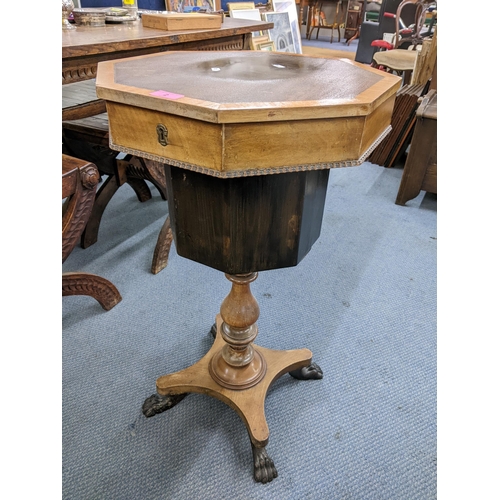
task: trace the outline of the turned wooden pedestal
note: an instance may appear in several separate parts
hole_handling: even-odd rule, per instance
[[[221,313],[216,318],[216,332],[214,344],[207,354],[199,361],[185,370],[160,377],[156,382],[157,392],[143,403],[143,413],[147,418],[167,410],[179,403],[189,393],[199,393],[206,394],[223,402],[236,411],[245,424],[251,441],[254,461],[254,479],[258,482],[266,483],[277,477],[277,470],[265,447],[269,439],[269,432],[264,409],[267,392],[273,381],[288,372],[297,379],[321,379],[323,374],[319,366],[311,362],[312,354],[309,349],[285,350],[273,350],[254,345],[253,341],[257,335],[257,327],[256,323],[259,313],[257,302],[250,292],[249,284],[257,277],[257,272],[245,275],[227,276],[233,283],[231,291],[222,304]]]
[[[277,351],[263,348],[254,344],[258,332],[257,321],[260,313],[259,306],[250,289],[250,285],[257,277],[256,269],[260,270],[294,266],[307,254],[319,235],[325,200],[329,170],[287,173],[273,175],[222,179],[166,165],[169,209],[176,248],[180,255],[224,272],[231,285],[230,292],[221,305],[217,318],[215,342],[209,352],[197,363],[182,371],[161,377],[157,381],[157,394],[145,400],[143,412],[148,417],[172,407],[190,392],[204,393],[223,401],[237,412],[244,422],[250,437],[254,458],[254,479],[263,483],[277,477],[277,471],[265,448],[270,437],[264,411],[265,396],[272,382],[288,371],[298,379],[321,379],[323,374],[319,366],[311,362],[312,354],[308,349]]]

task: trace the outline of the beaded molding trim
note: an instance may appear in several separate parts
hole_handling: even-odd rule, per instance
[[[162,163],[181,168],[220,178],[230,178],[284,173],[348,167],[358,166],[365,162],[366,160],[374,150],[390,132],[392,128],[390,124],[367,150],[363,154],[358,160],[345,160],[337,162],[331,162],[274,167],[259,169],[238,170],[223,172],[196,165],[148,153],[138,150],[117,145],[112,142],[112,138],[110,133],[110,148],[114,150]]]

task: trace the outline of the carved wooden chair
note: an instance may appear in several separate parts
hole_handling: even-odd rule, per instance
[[[99,173],[97,168],[94,164],[63,154],[62,159],[62,199],[64,200],[62,222],[62,262],[64,263],[80,239],[91,213],[95,198],[97,186],[99,181]],[[78,272],[67,272],[62,275],[62,296],[79,295],[93,296],[105,310],[110,310],[122,300],[120,293],[110,281],[94,274]]]
[[[152,195],[146,180],[152,183],[159,192],[163,200],[167,199],[165,174],[163,164],[129,155],[119,160],[119,152],[109,149],[109,132],[106,112],[97,115],[74,120],[63,120],[62,128],[63,152],[75,157],[84,158],[97,166],[100,175],[108,176],[97,192],[96,199],[88,222],[82,233],[81,242],[82,248],[87,248],[97,241],[101,218],[108,204],[118,189],[126,183],[133,189],[139,201],[143,202],[151,199]],[[170,220],[168,216],[158,236],[152,259],[151,272],[155,275],[167,266],[170,248],[173,238],[170,226]],[[65,116],[70,116],[67,111]]]

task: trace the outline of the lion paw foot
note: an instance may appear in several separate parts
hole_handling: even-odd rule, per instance
[[[175,406],[187,396],[186,392],[185,394],[162,396],[155,394],[146,399],[142,406],[142,412],[145,417],[150,417],[168,410]]]
[[[315,380],[323,378],[323,373],[320,367],[316,363],[312,362],[309,366],[296,370],[289,372],[292,377],[299,380]]]
[[[210,331],[210,333],[215,340],[217,333],[217,327],[216,323],[214,323],[211,328]]]
[[[257,448],[252,445],[253,456],[254,462],[254,478],[256,482],[260,482],[265,484],[271,481],[278,476],[278,474],[273,461],[269,456],[265,448]]]

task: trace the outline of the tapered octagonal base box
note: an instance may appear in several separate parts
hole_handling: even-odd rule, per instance
[[[252,51],[216,52],[167,52],[166,53],[99,63],[96,86],[98,97],[106,99],[110,130],[110,144],[113,149],[166,163],[169,209],[177,251],[180,255],[231,274],[294,266],[304,257],[319,236],[328,181],[328,169],[361,164],[389,131],[396,92],[400,85],[400,78],[345,59],[326,59],[293,54]]]
[[[180,255],[230,274],[235,274],[294,266],[306,255],[320,234],[329,170],[308,171],[273,175],[222,179],[174,167],[167,166],[168,190],[168,199],[177,199],[178,203],[169,204],[169,210],[172,227],[176,227],[175,236],[176,249]]]

